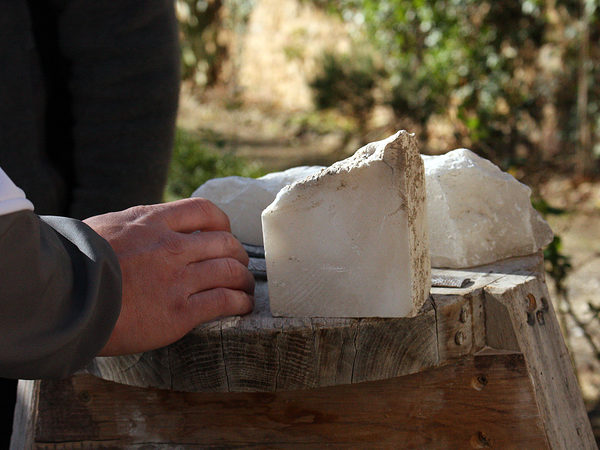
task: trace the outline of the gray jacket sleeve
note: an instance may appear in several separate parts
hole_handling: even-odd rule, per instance
[[[12,378],[56,378],[66,376],[87,364],[106,343],[120,313],[121,299],[121,275],[118,261],[110,245],[83,223],[72,219],[53,217],[40,218],[31,211],[25,210],[0,216],[0,376]]]

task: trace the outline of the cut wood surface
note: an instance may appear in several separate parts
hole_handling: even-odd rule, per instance
[[[86,371],[101,378],[142,387],[154,387],[193,392],[274,392],[377,380],[411,374],[475,352],[486,345],[483,315],[483,288],[511,274],[536,273],[541,263],[539,254],[527,257],[511,259],[479,268],[460,270],[433,270],[438,276],[470,279],[465,288],[433,288],[431,297],[416,317],[395,319],[293,318],[274,317],[270,314],[266,282],[257,283],[255,311],[250,315],[225,319],[198,327],[178,342],[163,349],[132,356],[96,359]]]

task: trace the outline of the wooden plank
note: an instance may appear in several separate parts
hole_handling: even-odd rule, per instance
[[[140,355],[96,361],[90,368],[103,377],[134,385],[151,386],[190,392],[132,388],[80,375],[62,382],[45,383],[29,385],[16,427],[23,436],[35,436],[36,448],[142,448],[149,446],[200,448],[208,446],[349,447],[485,448],[596,448],[566,350],[543,279],[539,254],[460,272],[471,273],[474,285],[463,289],[434,288],[433,298],[417,317],[402,319],[296,319],[274,318],[270,314],[265,282],[258,285],[259,300],[253,314],[202,325],[173,346]],[[39,409],[31,409],[32,402],[40,399]]]
[[[486,334],[487,332],[485,322],[486,316],[486,312],[484,304],[484,294],[482,289],[469,295],[471,300],[473,342],[473,348],[476,352],[486,346]]]
[[[505,305],[492,296],[488,295],[484,298],[485,311],[486,345],[492,348],[497,349],[516,351],[520,351],[520,347],[516,335],[509,312]]]
[[[509,332],[502,333],[496,332],[487,334],[491,344],[505,348],[519,348],[524,355],[528,370],[533,382],[536,400],[550,445],[555,449],[593,449],[597,448],[579,389],[565,344],[540,270],[534,273],[525,271],[520,274],[510,274],[485,288],[485,300],[488,317],[493,310],[497,316],[502,315],[501,322],[511,321],[507,328],[512,328],[513,337]],[[503,306],[506,312],[499,312]]]
[[[337,448],[378,447],[399,448],[548,448],[533,396],[533,391],[522,354],[505,354],[465,358],[449,365],[413,375],[381,381],[303,391],[267,393],[187,393],[138,388],[109,382],[87,375],[81,375],[62,381],[42,381],[34,448],[141,448],[146,445],[156,448],[196,448],[232,446],[282,448],[320,448],[327,446]]]
[[[467,278],[472,281],[463,288],[459,288],[435,287],[431,289],[431,295],[455,295],[462,296],[471,294],[500,279],[508,274],[512,274],[525,272],[529,273],[537,268],[543,260],[543,255],[540,253],[530,255],[510,258],[504,260],[481,266],[471,268],[451,269],[432,268],[432,275],[443,276],[454,278]]]
[[[507,260],[485,267],[447,272],[453,276],[470,276],[473,280],[473,286],[457,290],[438,288],[432,290],[435,309],[424,309],[417,317],[406,319],[297,319],[274,318],[270,315],[264,282],[258,286],[259,300],[253,314],[242,318],[232,318],[199,327],[177,344],[164,349],[137,357],[121,359],[116,365],[96,364],[96,374],[119,382],[189,391],[208,391],[275,392],[384,379],[413,373],[470,355],[485,347],[509,352],[522,351],[534,382],[537,403],[552,446],[558,448],[588,448],[593,439],[579,392],[542,277],[540,254],[527,257]],[[569,433],[563,433],[564,424],[568,424]]]

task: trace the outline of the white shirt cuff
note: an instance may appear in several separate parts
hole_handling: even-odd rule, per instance
[[[33,210],[34,208],[33,204],[25,197],[24,191],[17,187],[3,170],[0,167],[0,215],[4,215],[23,210]]]

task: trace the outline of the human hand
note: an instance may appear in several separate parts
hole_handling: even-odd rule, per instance
[[[247,268],[248,257],[241,244],[231,235],[228,217],[210,201],[199,198],[191,198],[170,203],[135,207],[123,211],[87,218],[84,222],[110,243],[118,258],[122,273],[122,303],[121,312],[111,336],[99,355],[106,356],[141,352],[167,345],[182,337],[197,325],[220,317],[249,313],[253,307],[254,280]]]

